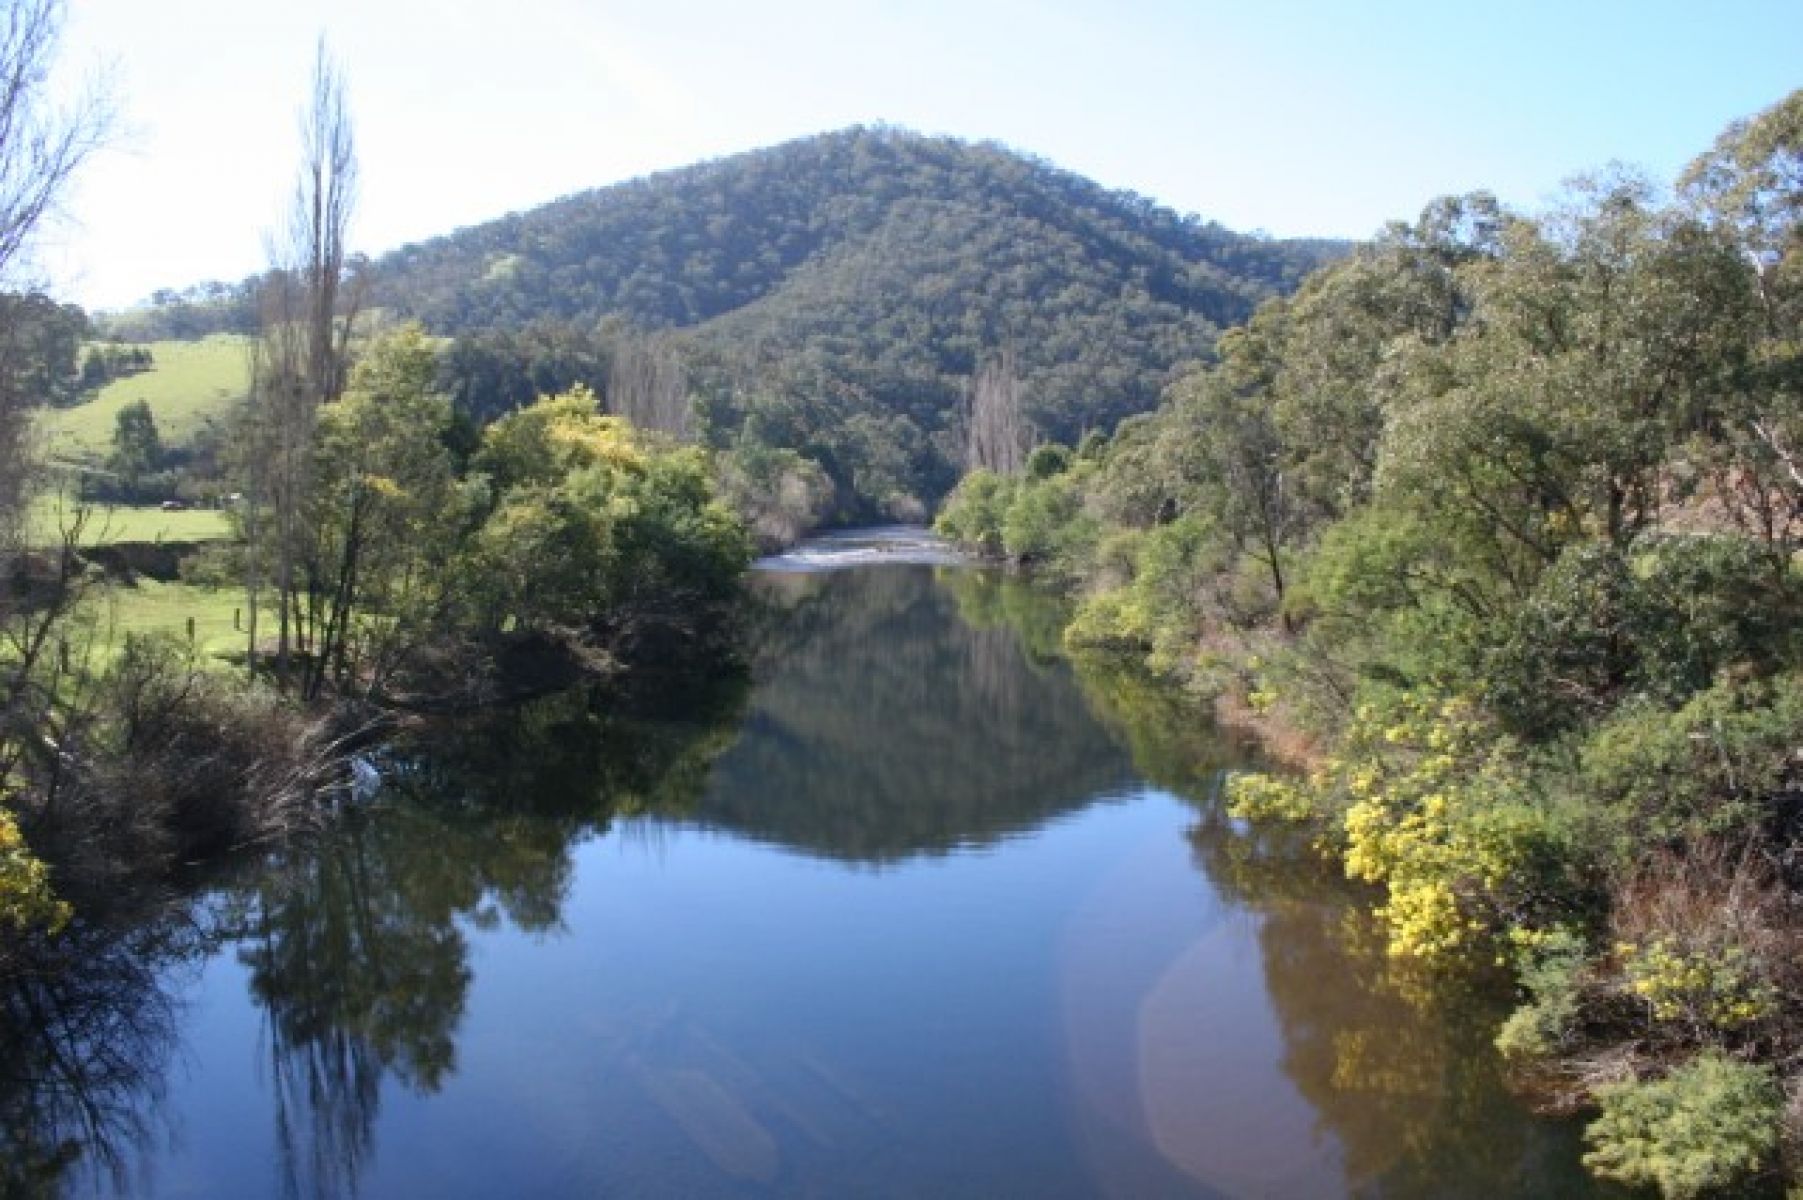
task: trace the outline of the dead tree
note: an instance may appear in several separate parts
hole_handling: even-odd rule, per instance
[[[1022,411],[1022,390],[1012,349],[1007,347],[998,357],[983,364],[971,381],[966,428],[966,466],[968,470],[985,470],[1004,475],[1017,474],[1024,465],[1029,434]]]
[[[662,433],[677,441],[687,441],[691,434],[687,371],[677,344],[668,334],[637,335],[629,332],[621,336],[614,348],[605,395],[608,411],[629,421],[637,429]]]

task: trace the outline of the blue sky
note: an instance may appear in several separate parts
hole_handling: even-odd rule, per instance
[[[1009,143],[1099,180],[1236,227],[1280,234],[1365,235],[1438,194],[1486,186],[1517,206],[1533,207],[1572,174],[1621,159],[1667,180],[1725,125],[1803,86],[1803,2],[1586,2],[1504,4],[1170,0],[980,0],[707,2],[323,0],[278,4],[239,0],[72,0],[63,61],[70,78],[106,69],[123,118],[123,137],[82,176],[41,258],[58,294],[91,306],[119,306],[163,287],[253,272],[289,188],[313,42],[323,30],[348,75],[364,173],[354,243],[372,254],[574,191],[818,131],[874,121]]]

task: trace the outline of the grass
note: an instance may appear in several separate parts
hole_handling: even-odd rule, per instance
[[[248,337],[218,333],[198,341],[163,341],[147,343],[155,362],[151,370],[110,382],[85,403],[67,409],[45,409],[38,424],[50,459],[94,463],[104,459],[110,450],[119,410],[141,398],[150,403],[164,446],[175,448],[187,445],[212,422],[222,418],[246,391],[249,383]]]
[[[98,645],[108,658],[121,647],[127,634],[167,633],[185,641],[189,638],[189,621],[193,622],[192,639],[201,661],[222,662],[227,656],[243,654],[246,638],[235,626],[245,607],[245,597],[240,589],[217,589],[143,579],[134,585],[112,585],[97,593]]]
[[[209,509],[166,511],[154,506],[140,507],[93,505],[82,531],[81,545],[94,546],[124,542],[201,542],[225,540],[234,534],[227,516],[223,511]],[[37,546],[58,542],[59,532],[68,515],[68,501],[56,495],[44,495],[33,504],[28,520],[27,530],[30,541]]]

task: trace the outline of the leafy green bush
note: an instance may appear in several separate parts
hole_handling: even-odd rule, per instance
[[[1035,481],[1043,481],[1064,473],[1070,468],[1073,460],[1072,452],[1069,448],[1057,443],[1043,443],[1033,449],[1027,459],[1026,470],[1028,478]]]
[[[828,521],[833,513],[836,498],[834,484],[818,463],[790,449],[773,448],[756,442],[745,441],[716,456],[715,470],[723,499],[740,514],[763,549],[772,550],[791,544]]]
[[[1556,732],[1601,715],[1626,696],[1637,695],[1663,704],[1679,704],[1712,683],[1719,671],[1741,664],[1767,665],[1791,660],[1793,588],[1787,574],[1775,571],[1771,555],[1744,538],[1715,536],[1655,538],[1630,555],[1602,543],[1572,545],[1541,577],[1488,663],[1486,698],[1512,727],[1535,735]]]
[[[1517,978],[1527,1000],[1511,1013],[1497,1034],[1496,1045],[1506,1058],[1517,1061],[1541,1060],[1556,1054],[1569,1043],[1581,1013],[1587,952],[1585,941],[1570,929],[1556,928],[1547,931],[1517,930],[1512,935]]]
[[[495,481],[496,503],[474,536],[467,593],[480,599],[489,628],[576,631],[618,636],[674,620],[702,623],[731,595],[751,552],[748,537],[736,517],[714,498],[708,466],[700,450],[644,444],[625,423],[597,413],[592,395],[581,390],[544,400],[495,422],[486,432],[475,463]]]
[[[1644,704],[1630,706],[1603,723],[1578,744],[1575,771],[1565,782],[1577,792],[1576,804],[1592,831],[1587,839],[1597,851],[1619,863],[1632,862],[1649,844],[1736,833],[1764,823],[1793,769],[1792,754],[1803,732],[1803,678],[1789,674],[1770,681],[1742,682],[1727,680],[1697,695],[1675,712]]]
[[[1099,536],[1098,523],[1082,514],[1083,493],[1061,475],[1038,483],[1030,482],[1020,487],[1003,517],[1002,532],[1004,546],[1009,556],[1018,562],[1031,563],[1048,569],[1055,575],[1074,575]]]
[[[1770,1069],[1708,1053],[1656,1080],[1622,1082],[1598,1088],[1602,1112],[1585,1133],[1591,1147],[1584,1162],[1599,1175],[1633,1185],[1657,1187],[1668,1200],[1684,1200],[1741,1188],[1774,1163],[1783,1093]]]
[[[985,556],[1000,557],[1004,552],[1003,519],[1016,491],[1014,481],[985,470],[976,470],[967,475],[947,498],[935,522],[935,529],[942,535]]]
[[[1140,649],[1147,654],[1147,665],[1160,674],[1182,673],[1183,665],[1194,653],[1214,581],[1220,577],[1230,552],[1206,517],[1193,513],[1133,535],[1125,542],[1116,534],[1099,543],[1094,558],[1127,553],[1131,559],[1122,573],[1130,576],[1124,586],[1091,594],[1080,606],[1066,635],[1070,645]]]

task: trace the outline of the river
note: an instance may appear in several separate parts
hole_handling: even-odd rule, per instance
[[[143,928],[92,932],[88,967],[11,997],[13,1058],[0,1085],[7,1191],[193,1196],[1588,1197],[1573,1126],[1532,1117],[1501,1088],[1480,994],[1437,987],[1386,960],[1360,895],[1284,837],[1225,819],[1215,801],[1223,773],[1252,763],[1254,752],[1130,676],[1064,660],[1046,598],[908,535],[826,539],[759,567],[749,677],[667,695],[628,714],[565,697],[392,760],[386,784],[325,836],[247,865]]]

